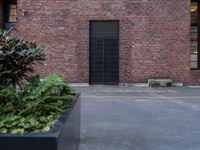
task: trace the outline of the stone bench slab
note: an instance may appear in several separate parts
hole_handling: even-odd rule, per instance
[[[172,87],[173,85],[173,81],[170,79],[148,79],[148,83],[149,87]]]

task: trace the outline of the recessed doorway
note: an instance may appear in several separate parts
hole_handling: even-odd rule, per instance
[[[93,85],[115,85],[119,84],[119,21],[91,21],[90,24],[90,84]]]

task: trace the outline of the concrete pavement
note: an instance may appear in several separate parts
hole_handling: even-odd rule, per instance
[[[93,86],[91,87],[77,87],[76,90],[82,93],[82,112],[81,141],[79,150],[200,150],[200,88],[189,88],[185,87],[179,88],[145,88],[125,87],[127,88],[111,86]]]

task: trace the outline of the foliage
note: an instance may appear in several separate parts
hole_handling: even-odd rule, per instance
[[[16,38],[12,38],[10,35],[11,30],[7,31],[0,30],[0,84],[0,88],[3,86],[12,84],[12,85],[16,86],[17,83],[18,85],[20,80],[26,78],[28,73],[33,72],[33,66],[35,62],[39,62],[45,60],[46,56],[43,50],[33,42],[30,42],[26,40]]]
[[[55,75],[49,76],[41,80],[38,76],[34,77],[28,77],[28,73],[33,72],[33,66],[36,62],[40,62],[46,59],[44,51],[33,42],[30,42],[26,40],[15,38],[10,37],[10,31],[4,31],[0,30],[0,133],[5,133],[22,134],[36,132],[45,132],[49,131],[58,119],[65,109],[71,107],[73,100],[74,95],[74,91],[64,83],[64,81],[59,76]]]
[[[34,83],[34,87],[32,83],[28,82],[23,86],[23,90],[17,91],[13,87],[8,87],[0,90],[0,133],[5,133],[22,134],[36,132],[45,132],[49,131],[58,119],[65,109],[71,107],[73,100],[74,92],[71,88],[67,86],[59,76],[53,75],[54,76],[49,76],[43,79],[35,80],[38,83]]]

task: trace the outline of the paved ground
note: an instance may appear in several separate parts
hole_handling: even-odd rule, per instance
[[[88,87],[84,88],[77,88],[77,91],[82,92],[82,117],[81,138],[81,142],[79,150],[200,150],[200,89],[188,88],[162,88],[158,89],[150,88],[131,88],[109,87]]]

